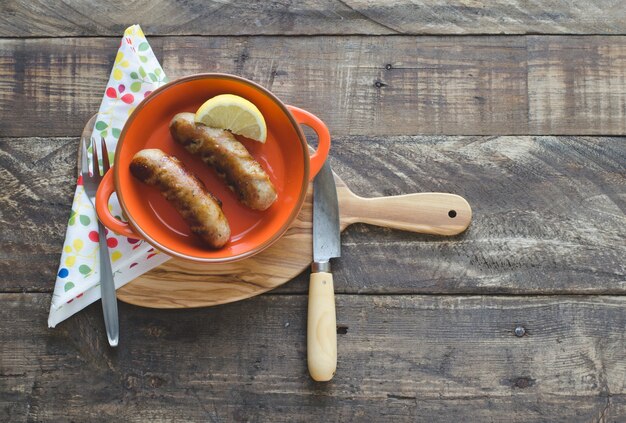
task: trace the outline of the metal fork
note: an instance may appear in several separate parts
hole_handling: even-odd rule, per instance
[[[109,345],[115,348],[118,344],[119,338],[119,324],[117,304],[113,275],[106,238],[105,226],[98,220],[99,246],[100,268],[100,282],[103,312]],[[87,138],[83,137],[81,141],[81,171],[84,189],[91,203],[95,206],[95,198],[97,190],[102,178],[99,165],[97,147],[96,141],[92,138],[91,143],[93,154],[93,169],[90,169],[87,148]],[[106,173],[110,167],[108,154],[105,141],[103,138],[101,142],[103,173]]]

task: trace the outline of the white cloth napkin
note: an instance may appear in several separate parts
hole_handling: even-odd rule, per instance
[[[79,177],[68,224],[61,261],[55,285],[48,322],[49,327],[53,327],[100,298],[100,277],[96,212],[84,192],[81,179]],[[138,104],[155,89],[167,82],[167,78],[146,39],[139,25],[133,25],[125,30],[99,110],[92,138],[98,142],[104,137],[108,148],[111,164],[120,133],[128,117]],[[142,241],[131,239],[108,232],[107,237],[116,289],[168,260],[168,256],[155,250],[148,244]],[[113,214],[119,216],[123,215],[114,195],[110,202],[109,207]]]

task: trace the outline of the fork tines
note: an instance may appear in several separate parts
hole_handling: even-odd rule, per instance
[[[105,139],[102,136],[101,141],[102,154],[103,168],[103,173],[105,173],[109,170],[110,166],[109,161],[109,157]]]
[[[88,152],[87,139],[83,138],[82,140],[81,138],[81,174],[83,175],[83,179],[87,177],[89,177],[90,171],[90,169],[88,157]]]
[[[94,139],[92,138],[91,140],[93,160],[93,164],[92,168],[94,177],[95,176],[99,176],[100,174],[99,161],[98,157],[98,153],[97,151],[98,149]]]

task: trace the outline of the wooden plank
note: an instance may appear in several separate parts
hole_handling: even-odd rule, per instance
[[[155,35],[256,35],[260,34],[283,35],[356,34],[526,34],[623,34],[626,30],[626,16],[622,2],[618,0],[604,0],[591,2],[584,0],[557,1],[487,0],[464,1],[460,0],[404,0],[391,3],[384,0],[312,0],[296,2],[246,2],[226,1],[206,3],[200,0],[192,0],[181,3],[168,0],[135,2],[132,9],[121,4],[104,4],[95,0],[54,4],[41,0],[8,0],[0,3],[0,37],[38,36],[44,37],[118,35],[129,25],[141,23],[148,34]]]
[[[319,115],[329,126],[334,135],[398,135],[422,133],[471,134],[527,134],[526,43],[523,37],[473,37],[463,38],[385,37],[373,39],[362,37],[218,37],[210,38],[188,37],[150,39],[170,79],[200,72],[221,72],[237,74],[256,81],[270,89],[285,102],[305,108]],[[0,40],[0,71],[5,85],[0,103],[8,115],[1,124],[0,133],[5,136],[63,136],[80,134],[83,123],[98,107],[115,52],[116,39],[57,39],[51,40]],[[34,114],[38,119],[25,121],[24,113]]]
[[[360,225],[349,227],[342,235],[342,257],[334,261],[336,288],[339,293],[543,293],[625,293],[626,219],[625,186],[626,138],[550,137],[452,137],[430,136],[400,137],[335,137],[331,160],[333,168],[356,194],[369,197],[435,191],[458,193],[469,200],[474,212],[473,222],[465,234],[450,239]],[[0,282],[0,291],[51,291],[74,189],[76,139],[0,139],[0,184],[5,188],[0,197],[2,221],[0,252],[0,270],[5,275]],[[279,291],[306,293],[308,277],[306,272]]]
[[[25,136],[38,134],[42,136],[67,135],[80,135],[84,124],[97,110],[102,99],[119,42],[112,39],[85,40],[75,39],[57,40],[0,40],[0,107],[3,111],[3,118],[0,122],[0,136]],[[28,129],[30,125],[38,128]]]
[[[525,40],[521,37],[472,37],[468,38],[430,37],[387,37],[374,39],[363,37],[306,38],[302,37],[230,39],[216,45],[210,40],[195,37],[180,39],[166,38],[163,47],[163,65],[174,78],[201,71],[234,73],[259,82],[270,89],[285,102],[305,108],[319,115],[328,125],[333,135],[392,135],[444,133],[459,134],[527,133],[527,102]],[[189,55],[190,51],[201,51],[208,48],[212,53]]]
[[[167,37],[152,38],[151,42],[167,73],[173,78],[200,72],[227,72],[247,77],[269,88],[285,101],[310,110],[326,121],[334,135],[479,134],[595,134],[620,135],[626,133],[626,37],[392,37],[318,37],[312,38],[290,37]],[[0,103],[6,115],[0,125],[0,136],[63,136],[80,134],[83,123],[98,107],[114,55],[117,39],[7,40],[0,41]],[[532,73],[527,76],[527,59]]]
[[[99,303],[93,305],[52,331],[44,328],[49,304],[49,294],[0,294],[0,316],[4,323],[0,331],[0,419],[4,421],[84,421],[115,419],[119,421],[374,421],[494,421],[523,422],[622,421],[626,419],[626,347],[623,334],[626,323],[626,297],[538,297],[338,296],[338,373],[329,384],[314,384],[307,375],[305,346],[306,296],[270,295],[216,308],[179,311],[148,310],[121,304],[121,345],[111,350],[106,342]],[[527,335],[516,338],[514,328],[524,326]]]
[[[613,37],[609,43],[602,37],[532,37],[528,37],[529,123],[531,133],[570,134],[574,133],[620,135],[626,133],[626,37]]]
[[[340,276],[335,276],[336,286],[348,286],[356,292],[513,293],[543,293],[622,292],[626,278],[626,243],[626,172],[626,138],[548,137],[396,137],[382,138],[348,137],[335,144],[332,155],[333,168],[357,194],[365,196],[394,195],[415,192],[441,191],[459,194],[468,200],[473,210],[472,224],[466,232],[452,239],[386,230],[363,225],[347,229],[343,238],[342,258],[335,264]]]
[[[0,282],[0,291],[48,291],[53,288],[76,182],[76,156],[78,141],[74,138],[58,138],[54,139],[32,138],[13,140],[0,139],[0,220],[1,224],[0,235],[0,272],[3,276]]]

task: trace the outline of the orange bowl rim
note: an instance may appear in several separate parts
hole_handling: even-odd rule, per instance
[[[257,246],[243,253],[228,257],[216,258],[188,255],[163,245],[152,238],[148,232],[144,231],[129,212],[126,206],[122,192],[118,168],[113,165],[114,186],[121,208],[125,213],[133,230],[137,232],[156,248],[169,255],[189,261],[208,263],[224,263],[238,261],[259,253],[269,247],[283,235],[298,215],[305,200],[308,188],[310,168],[308,146],[305,136],[300,125],[295,119],[285,104],[266,88],[252,81],[235,75],[222,73],[199,73],[186,76],[167,83],[156,89],[135,108],[127,120],[120,134],[116,148],[114,159],[114,163],[118,163],[126,134],[133,122],[149,102],[157,98],[160,93],[177,85],[200,79],[224,79],[237,81],[263,93],[273,101],[285,113],[298,135],[305,159],[303,179],[299,197],[292,212],[281,227],[269,238]]]

